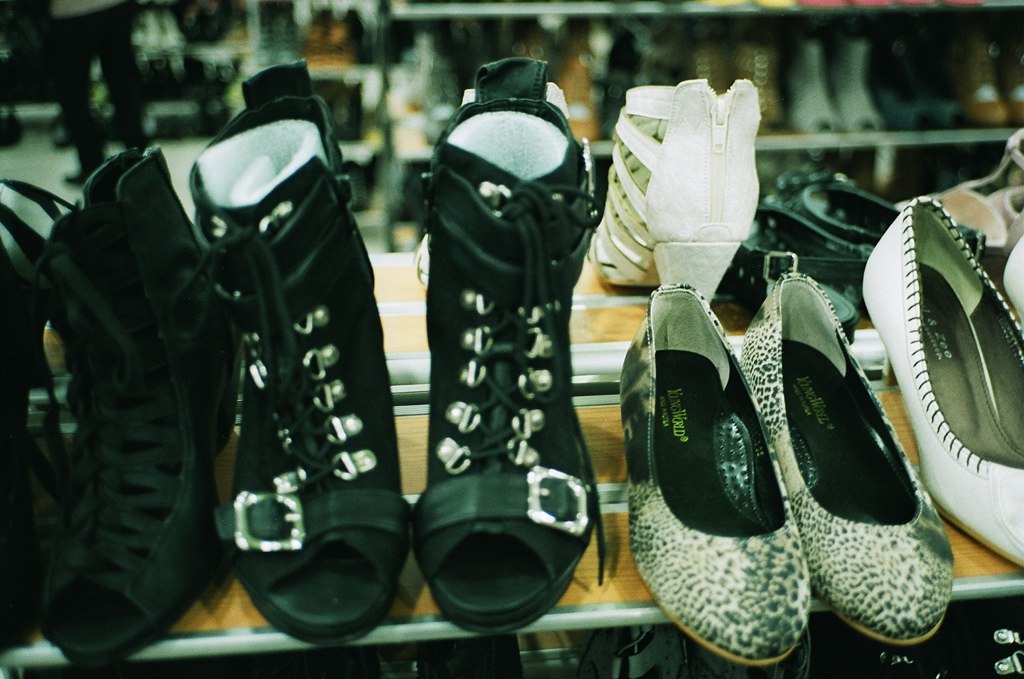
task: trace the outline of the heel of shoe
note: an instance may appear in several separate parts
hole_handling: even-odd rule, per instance
[[[662,284],[687,284],[693,287],[705,297],[711,299],[740,245],[740,241],[719,241],[715,242],[667,242],[655,244],[654,251],[655,264]]]
[[[226,377],[226,382],[217,406],[215,430],[215,454],[219,453],[227,445],[234,430],[237,416],[241,378],[241,368],[239,362],[239,342],[234,342],[235,352],[229,364],[229,373]]]
[[[896,387],[898,383],[894,368],[887,354],[883,358],[881,380],[884,385],[888,387]]]

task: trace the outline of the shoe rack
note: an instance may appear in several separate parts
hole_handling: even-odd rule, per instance
[[[628,548],[626,473],[618,406],[619,375],[626,348],[643,317],[647,301],[647,292],[608,288],[587,264],[574,294],[572,326],[575,405],[597,472],[609,555],[602,585],[598,583],[598,560],[594,544],[586,554],[567,593],[554,609],[521,632],[525,633],[561,632],[669,622],[640,580]],[[425,485],[429,356],[425,330],[425,296],[410,255],[395,253],[372,256],[393,392],[406,498],[414,501]],[[308,646],[271,627],[257,612],[237,579],[228,576],[211,584],[166,636],[132,658],[141,661],[305,650]],[[816,10],[803,9],[765,10],[753,5],[712,6],[694,2],[673,4],[649,2],[394,4],[382,0],[376,29],[385,37],[398,26],[483,17],[497,21],[512,14],[519,18],[536,19],[548,16],[625,20],[654,18],[739,17],[772,13],[786,18],[826,12],[906,12],[907,8]],[[970,128],[944,130],[794,133],[761,136],[758,149],[767,152],[868,149],[879,150],[1004,143],[1010,128]],[[402,576],[399,593],[385,622],[354,644],[383,646],[472,636],[442,618],[411,558]],[[955,555],[954,601],[1024,595],[1024,568],[1010,563],[952,525],[946,524]],[[858,329],[852,353],[867,373],[912,460],[917,460],[912,431],[898,392],[884,381],[885,353],[877,333],[865,319]],[[0,675],[18,669],[58,667],[67,664],[61,653],[35,630],[18,645],[0,652]],[[386,167],[385,196],[402,196],[397,187],[415,165],[429,159],[429,146],[404,146],[388,128],[379,148]],[[714,307],[736,349],[751,318],[751,310],[727,300],[716,300]],[[223,498],[229,494],[237,435],[217,458],[217,478]],[[56,336],[49,335],[48,354],[57,374],[57,392],[63,393],[68,379],[60,377],[62,350]],[[33,392],[29,426],[40,432],[45,394]],[[384,96],[393,82],[386,48],[379,51]],[[992,0],[969,12],[1021,7],[1019,1]],[[595,142],[598,154],[610,154],[610,141]],[[40,520],[44,535],[49,524],[44,506]],[[814,605],[815,614],[826,614],[821,604]],[[395,128],[402,120],[387,118]]]
[[[669,622],[641,582],[628,547],[626,471],[619,414],[619,373],[628,344],[645,314],[647,291],[611,290],[587,263],[574,293],[572,324],[575,404],[597,473],[608,553],[603,583],[598,585],[598,562],[595,540],[581,562],[571,585],[556,608],[523,630],[524,634],[572,631]],[[405,496],[413,501],[425,486],[429,367],[425,320],[425,295],[409,253],[372,255],[394,401]],[[305,650],[308,646],[269,626],[256,610],[239,582],[231,575],[210,583],[200,598],[164,637],[132,658],[141,661]],[[384,646],[473,636],[443,619],[411,558],[400,578],[399,592],[385,622],[354,644]],[[999,556],[953,526],[946,525],[955,556],[954,601],[1024,595],[1024,569]],[[868,322],[862,321],[851,349],[867,373],[912,462],[917,460],[911,428],[898,391],[883,382],[884,352],[881,341]],[[21,643],[0,653],[0,669],[57,667],[67,664],[59,650],[34,631]],[[734,302],[716,301],[712,307],[738,350],[753,312]],[[237,435],[216,460],[217,483],[223,499],[229,496]],[[47,352],[57,376],[57,393],[63,393],[68,378],[61,376],[62,348],[52,333],[47,338]],[[46,395],[33,392],[29,424],[39,432]],[[43,506],[39,524],[46,545],[47,511]],[[831,615],[815,603],[813,615]]]
[[[381,35],[393,43],[383,49],[385,69],[403,74],[390,80],[426,78],[423,72],[435,68],[435,91],[467,88],[463,50],[482,45],[546,59],[552,64],[552,79],[566,89],[572,111],[574,98],[591,119],[577,126],[577,135],[589,137],[602,181],[614,146],[609,133],[619,106],[609,92],[636,84],[673,84],[687,78],[706,77],[722,92],[737,77],[750,77],[762,90],[762,123],[757,145],[764,187],[780,169],[823,167],[853,175],[863,187],[897,201],[917,194],[900,192],[905,163],[930,165],[950,149],[991,149],[992,156],[1024,119],[1006,115],[1005,109],[988,115],[984,103],[973,104],[961,80],[973,82],[988,65],[970,62],[970,55],[995,48],[995,38],[980,47],[963,27],[999,23],[1018,25],[1024,20],[1024,9],[1018,0],[994,0],[873,3],[805,0],[728,2],[695,0],[678,2],[608,0],[575,2],[434,2],[430,0],[382,0]],[[390,168],[388,195],[407,195],[410,176],[429,161],[437,123],[452,102],[433,115],[430,101],[395,102],[397,87],[388,88],[390,141],[384,157]],[[943,37],[934,54],[913,54],[917,38],[937,34],[909,31],[916,24],[940,27]],[[941,57],[924,80],[908,70],[885,79],[878,74],[894,64],[926,62],[933,56]],[[392,203],[389,216],[400,231],[415,228],[416,217]],[[801,99],[811,111],[823,111],[827,99],[835,112],[825,123],[797,112]],[[442,41],[460,38],[457,58],[444,64]],[[620,54],[619,36],[628,32],[636,37],[632,57]],[[799,67],[812,57],[805,45],[817,46],[820,75]],[[947,180],[924,174],[918,192],[935,191]],[[874,98],[872,113],[859,113],[866,105],[857,96]],[[746,66],[739,66],[744,50],[755,48]],[[1004,93],[1015,87],[1000,70]],[[758,84],[763,68],[775,73]],[[416,71],[407,67],[409,59],[419,59]],[[1009,62],[1010,45],[998,63]],[[809,85],[819,75],[821,90]],[[411,49],[394,45],[404,39]],[[967,108],[953,100],[960,94]],[[509,56],[499,51],[487,58]],[[941,101],[933,90],[944,90]],[[459,87],[447,84],[455,77]]]

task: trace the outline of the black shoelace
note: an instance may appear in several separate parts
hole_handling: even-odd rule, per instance
[[[571,209],[568,200],[577,199],[592,202],[590,195],[574,187],[553,187],[533,182],[523,182],[517,186],[500,209],[500,216],[514,227],[521,243],[524,260],[522,306],[515,310],[496,306],[490,311],[500,318],[478,342],[476,356],[484,361],[483,383],[489,396],[478,408],[482,416],[479,427],[484,439],[467,455],[471,460],[500,457],[508,454],[509,430],[515,430],[511,420],[515,416],[525,417],[524,404],[544,406],[558,400],[561,394],[561,377],[566,360],[553,346],[560,303],[553,297],[547,251],[544,241],[544,230],[563,228],[566,221],[583,228],[595,228],[590,209],[584,217]],[[530,382],[531,358],[541,358],[548,363],[551,379],[545,381],[550,387],[538,387]],[[540,344],[551,345],[551,350],[536,356]],[[553,193],[561,198],[552,200]],[[520,421],[519,429],[527,425]]]
[[[326,370],[325,360],[311,339],[317,330],[308,318],[306,331],[300,333],[287,306],[282,277],[268,239],[279,226],[277,218],[268,219],[259,227],[227,225],[231,223],[228,214],[217,213],[210,219],[225,226],[224,234],[212,241],[196,273],[197,278],[209,271],[216,271],[225,256],[243,264],[252,287],[251,295],[256,301],[256,330],[248,335],[247,373],[267,395],[278,432],[278,439],[286,453],[294,457],[299,472],[292,480],[297,489],[313,486],[330,478],[351,472],[351,460],[332,453],[349,434],[337,430],[338,418],[331,416],[334,398],[322,380]],[[236,294],[217,284],[215,288],[217,295],[229,305],[236,299]],[[308,337],[308,342],[300,342],[299,334]]]
[[[551,279],[552,268],[545,237],[546,232],[564,230],[568,224],[584,230],[597,228],[599,217],[592,194],[576,187],[547,185],[537,182],[523,181],[510,191],[499,188],[504,201],[497,205],[494,214],[513,226],[521,243],[523,255],[523,286],[518,310],[483,302],[488,315],[498,315],[498,321],[483,334],[478,328],[472,344],[475,357],[481,359],[479,386],[485,386],[488,397],[478,406],[480,416],[477,426],[482,436],[480,443],[464,452],[468,461],[507,460],[522,467],[531,467],[540,463],[543,453],[516,448],[529,444],[531,410],[539,405],[540,409],[561,399],[565,370],[570,369],[567,358],[555,345],[558,329],[557,319],[562,310]],[[597,507],[595,477],[589,456],[584,454],[581,459],[583,479],[593,499],[593,513],[597,529],[600,567],[599,581],[603,580],[604,542],[600,512]],[[535,370],[530,363],[538,358],[548,365],[544,370]],[[536,375],[544,375],[539,383],[532,378]],[[572,207],[579,201],[581,209]]]

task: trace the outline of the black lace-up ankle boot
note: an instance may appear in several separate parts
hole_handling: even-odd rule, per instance
[[[170,181],[163,155],[155,148],[145,153],[130,151],[114,157],[92,175],[85,187],[83,206],[57,221],[38,266],[40,275],[53,284],[49,318],[64,342],[67,368],[71,376],[67,399],[77,424],[69,455],[53,450],[63,508],[44,590],[43,632],[73,663],[105,665],[158,638],[191,604],[208,581],[221,556],[211,513],[217,501],[212,466],[215,449],[226,441],[233,421],[234,346],[226,319],[214,309],[211,284],[196,273],[202,256]]]
[[[311,96],[310,79],[302,62],[269,69],[245,82],[247,109],[234,118],[197,160],[191,180],[201,228],[210,243],[220,298],[244,336],[246,364],[241,430],[232,501],[217,512],[222,537],[236,545],[235,571],[257,607],[274,626],[296,637],[316,643],[333,643],[365,634],[386,614],[394,595],[398,575],[408,552],[408,506],[401,495],[393,409],[369,258],[348,206],[349,192],[329,110],[319,97]]]
[[[474,99],[460,110],[436,150],[429,183],[427,320],[431,357],[428,487],[414,508],[415,553],[438,605],[454,622],[469,629],[497,633],[515,629],[543,615],[562,595],[599,519],[591,466],[572,403],[569,322],[572,295],[596,219],[589,183],[587,155],[569,132],[560,91],[548,83],[546,63],[514,58],[485,66],[479,71]]]
[[[0,432],[0,587],[0,649],[34,621],[42,580],[41,560],[35,533],[29,472],[33,466],[37,475],[52,491],[52,479],[41,452],[27,429],[26,422],[29,388],[43,384],[39,349],[42,333],[42,319],[34,323],[31,305],[33,269],[55,220],[70,209],[70,204],[47,192],[15,180],[0,180],[0,294],[5,301],[4,321],[0,325]]]

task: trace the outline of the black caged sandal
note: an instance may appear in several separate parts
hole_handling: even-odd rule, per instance
[[[38,264],[37,285],[44,279],[53,283],[49,318],[64,343],[69,374],[68,406],[78,422],[69,452],[65,452],[51,406],[47,439],[55,464],[62,507],[44,587],[43,634],[75,664],[110,665],[160,637],[197,598],[222,558],[211,515],[217,499],[213,476],[213,454],[226,441],[233,425],[235,345],[225,318],[207,307],[214,302],[210,282],[195,277],[202,255],[173,187],[160,149],[127,151],[109,160],[87,180],[82,206],[58,220]]]

